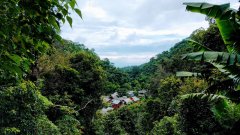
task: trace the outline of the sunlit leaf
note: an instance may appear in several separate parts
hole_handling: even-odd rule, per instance
[[[75,5],[76,5],[76,1],[75,0],[71,0],[69,3],[72,9],[74,9]]]
[[[68,16],[67,17],[66,16],[67,20],[71,27],[72,27],[72,18]]]
[[[82,15],[81,11],[78,9],[76,8],[74,9],[75,11],[79,16],[79,17],[83,18]]]
[[[10,59],[14,61],[18,66],[20,66],[22,58],[19,56],[15,54],[10,54],[12,55],[7,55]]]

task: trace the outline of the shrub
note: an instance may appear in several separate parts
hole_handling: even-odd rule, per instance
[[[151,135],[180,135],[180,130],[178,128],[178,120],[177,122],[178,116],[176,115],[172,117],[170,117],[166,116],[158,122],[155,122],[154,127],[151,132]]]
[[[36,120],[36,129],[34,134],[41,135],[61,135],[59,128],[53,123],[44,115],[43,116],[39,116]]]
[[[56,124],[60,130],[62,134],[63,135],[80,135],[82,134],[80,122],[75,118],[74,117],[69,115],[64,115],[66,116],[63,116],[59,119],[56,121]]]
[[[202,99],[195,97],[193,98],[188,98],[182,101],[182,103],[180,106],[179,112],[180,114],[180,118],[181,130],[187,134],[188,135],[199,135],[212,134],[217,131],[220,130],[220,127],[217,121],[215,120],[213,112],[211,110],[211,105],[208,101],[207,99]]]
[[[94,122],[94,124],[95,134],[100,135],[119,135],[126,134],[126,132],[122,126],[121,125],[121,121],[115,111],[112,112],[106,115],[103,115],[97,118]]]
[[[52,104],[44,97],[40,93],[37,88],[32,82],[27,81],[22,83],[17,86],[7,87],[9,88],[2,88],[0,91],[0,117],[1,119],[0,123],[1,131],[0,129],[1,134],[9,133],[10,132],[14,133],[27,134],[31,134],[35,133],[38,126],[37,123],[39,121],[38,117],[44,115],[44,111],[48,108],[48,106]]]

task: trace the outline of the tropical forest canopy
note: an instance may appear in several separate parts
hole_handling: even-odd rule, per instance
[[[187,38],[177,43],[169,50],[158,54],[147,63],[141,65],[122,68],[117,68],[107,59],[102,60],[92,49],[88,49],[82,44],[63,39],[59,35],[62,23],[68,23],[71,27],[74,20],[70,17],[70,11],[76,12],[82,19],[82,13],[78,8],[75,0],[1,0],[0,9],[0,105],[0,134],[7,135],[77,135],[81,134],[92,135],[127,135],[143,135],[147,134],[158,135],[238,135],[240,127],[240,66],[240,11],[230,8],[230,4],[216,5],[205,3],[183,3],[187,11],[205,14],[210,27],[206,29],[200,28],[196,30]],[[135,101],[130,104],[120,104],[114,109],[115,96],[109,96],[117,91],[119,97],[125,97]],[[146,91],[145,95],[139,99],[128,95],[131,90],[136,96],[139,91]],[[107,113],[102,113],[102,108],[111,108]],[[104,97],[109,97],[107,102],[103,101]]]

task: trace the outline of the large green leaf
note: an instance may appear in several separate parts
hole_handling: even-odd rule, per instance
[[[186,54],[183,57],[183,59],[189,59],[193,60],[209,62],[216,67],[223,73],[227,75],[231,78],[238,82],[240,81],[240,71],[239,73],[240,65],[240,55],[223,52],[217,52],[208,51],[204,52],[198,52]]]
[[[20,66],[22,59],[21,57],[15,54],[9,55],[10,54],[7,55],[9,59],[10,58],[13,62],[15,62],[17,66]]]
[[[222,99],[229,99],[225,96],[217,94],[213,94],[199,93],[192,93],[190,94],[186,94],[181,96],[182,99],[186,99],[190,98],[190,99],[194,98],[207,99],[209,102],[218,101]]]
[[[76,1],[75,0],[71,0],[69,3],[69,5],[70,5],[73,10],[76,4]]]
[[[208,51],[204,52],[198,52],[185,54],[183,57],[183,59],[189,59],[203,61],[209,62],[213,62],[221,64],[224,64],[226,66],[230,66],[234,65],[239,66],[240,64],[240,55],[236,54],[233,54],[225,52],[217,52],[211,51]]]
[[[76,8],[74,9],[75,11],[79,16],[80,17],[82,18],[80,19],[83,19],[81,11],[78,9]]]
[[[71,27],[72,27],[72,18],[68,16],[67,17],[66,16],[67,20]]]
[[[207,15],[209,17],[215,18],[216,20],[217,25],[220,31],[222,37],[227,47],[229,52],[234,53],[240,53],[240,37],[238,33],[240,32],[240,27],[238,19],[236,19],[237,10],[232,9],[230,8],[230,4],[214,5],[206,3],[183,3],[188,6],[186,8],[188,11],[200,13]]]
[[[215,5],[207,3],[185,3],[183,4],[188,6],[185,8],[189,11],[194,12],[201,13],[213,18],[223,20],[229,20],[237,11],[233,9],[230,9],[230,4]]]
[[[198,50],[203,51],[213,51],[213,50],[202,44],[198,42],[191,39],[187,39],[185,40],[189,45],[193,45],[191,46],[198,48]]]

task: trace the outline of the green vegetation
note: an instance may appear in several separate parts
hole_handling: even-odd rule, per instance
[[[73,10],[82,18],[81,11],[76,8],[76,1],[54,0],[3,0],[0,6],[0,111],[0,134],[7,135],[75,135],[84,134],[91,135],[120,134],[143,135],[147,134],[156,135],[239,135],[240,123],[240,96],[239,87],[240,77],[239,73],[240,53],[239,27],[240,11],[229,9],[229,4],[219,5],[213,5],[206,3],[185,3],[188,11],[206,14],[209,18],[209,29],[201,28],[193,32],[189,37],[178,43],[168,51],[159,54],[143,65],[123,68],[117,68],[107,59],[101,60],[95,52],[78,43],[62,39],[59,34],[60,30],[60,24],[68,21],[72,27],[72,21],[69,10]],[[136,92],[146,88],[148,95],[139,101],[128,105],[124,105],[104,114],[100,112],[102,108],[111,104],[102,101],[101,97],[117,92],[122,96],[126,95],[129,90]]]

